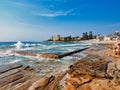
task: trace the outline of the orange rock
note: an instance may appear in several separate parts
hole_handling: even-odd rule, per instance
[[[40,88],[42,90],[41,88],[44,88],[47,87],[45,86],[51,82],[49,81],[54,79],[54,77],[52,76],[50,77],[44,77],[39,80],[38,80],[32,84],[30,88],[27,90],[36,90],[36,88]]]
[[[84,86],[78,89],[79,90],[93,90],[89,87],[91,86]]]
[[[58,57],[58,55],[54,54],[39,54],[39,57],[52,59],[57,59]]]
[[[76,90],[76,89],[72,84],[68,83],[67,82],[66,89],[67,90]]]
[[[27,90],[27,88],[31,85],[31,81],[29,80],[25,82],[20,85],[13,90]]]
[[[49,80],[51,77],[49,78],[50,77],[45,77],[33,83],[29,89],[27,90],[36,90],[36,88],[42,88],[46,86],[48,84]]]
[[[67,75],[67,81],[73,84],[74,85],[78,85],[78,86],[86,82],[90,82],[88,81],[92,80],[92,77],[88,75],[87,75],[80,77],[78,77],[74,78],[69,76],[71,75]]]

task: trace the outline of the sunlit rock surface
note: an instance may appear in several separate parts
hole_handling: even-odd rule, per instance
[[[73,65],[71,65],[68,69],[67,81],[66,86],[66,90],[120,90],[120,73],[119,66],[120,64],[116,63],[118,64],[111,62],[113,61],[105,60],[106,59],[99,56],[90,55],[92,56],[90,56],[89,56],[80,60]]]

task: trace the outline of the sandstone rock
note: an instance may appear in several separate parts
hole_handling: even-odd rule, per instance
[[[117,67],[117,64],[106,60],[103,58],[98,57],[100,58],[98,58],[94,57],[94,58],[90,56],[80,60],[74,64],[70,66],[69,65],[67,79],[66,81],[68,85],[66,85],[66,90],[69,90],[69,88],[73,88],[73,90],[75,89],[76,90],[119,90],[120,86],[120,71]]]
[[[17,80],[11,83],[0,88],[0,90],[7,90],[11,88],[12,86],[22,83],[26,81],[26,77],[24,77],[22,78]]]
[[[19,72],[21,70],[17,69],[12,69],[14,70],[10,70],[4,73],[0,74],[0,79],[8,76]]]
[[[34,90],[38,89],[38,88],[42,90],[42,89],[46,88],[44,87],[48,85],[46,84],[48,84],[55,78],[52,76],[50,77],[45,77],[33,83],[29,89],[27,90]]]
[[[102,77],[103,78],[107,76],[106,73],[107,65],[108,61],[103,60],[99,59],[97,60],[93,60],[86,58],[83,59],[75,63],[73,66],[69,67],[68,73],[73,75],[75,78],[75,76],[79,76],[88,75],[96,77]]]
[[[101,79],[93,79],[93,81],[92,82],[88,84],[92,90],[120,90],[117,88],[120,88],[120,85],[116,83],[116,81],[115,80]]]
[[[108,66],[107,70],[107,74],[112,77],[114,77],[114,70],[116,70],[115,64],[111,62],[112,63],[108,63],[108,64],[107,68]]]
[[[91,86],[86,85],[81,87],[77,90],[93,90],[89,87]]]
[[[29,80],[25,82],[20,85],[13,90],[27,90],[30,86],[32,84],[30,80]]]
[[[67,73],[67,71],[65,71],[61,73],[54,79],[56,80],[53,80],[47,87],[46,86],[44,90],[55,90],[57,86],[58,86],[60,82]]]
[[[54,54],[40,54],[39,57],[51,59],[57,59],[58,57],[58,55]]]
[[[26,56],[37,56],[37,54],[35,54],[37,53],[27,52],[20,51],[15,53]]]
[[[36,60],[33,62],[36,64],[40,64],[40,61]]]
[[[120,69],[120,59],[117,59],[116,62],[116,67],[119,71]]]
[[[108,65],[107,74],[111,77],[116,78],[120,78],[120,71],[116,68],[116,64],[112,63],[108,63]]]
[[[4,65],[0,66],[0,73],[3,73],[10,70],[22,67],[22,65],[16,63],[12,64]]]
[[[20,72],[15,74],[14,74],[8,77],[4,78],[0,80],[0,87],[4,86],[5,85],[15,81],[19,79],[24,77],[22,73]]]
[[[72,84],[68,82],[67,84],[66,82],[66,90],[76,90],[76,88],[75,88],[73,84],[72,86]]]
[[[86,75],[78,77],[72,77],[69,75],[67,75],[67,82],[69,82],[73,85],[74,85],[75,88],[79,87],[79,85],[81,85],[92,80],[92,77],[88,75]]]

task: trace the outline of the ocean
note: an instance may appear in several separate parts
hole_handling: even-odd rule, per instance
[[[43,53],[60,54],[61,54],[75,50],[80,49],[87,47],[91,45],[91,43],[83,42],[23,42],[19,41],[17,42],[0,42],[0,65],[6,65],[12,63],[17,63],[25,65],[28,65],[36,70],[37,73],[43,76],[45,75],[52,74],[57,74],[61,72],[62,71],[66,70],[68,66],[74,63],[78,60],[86,56],[85,54],[81,52],[82,53],[77,53],[73,55],[62,58],[63,59],[50,60],[40,57],[27,56],[16,54],[12,54],[11,51],[22,51],[36,53],[40,54]],[[5,51],[7,52],[4,52]]]

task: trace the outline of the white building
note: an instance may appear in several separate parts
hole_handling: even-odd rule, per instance
[[[53,41],[59,41],[60,39],[60,35],[53,35],[52,38]]]

